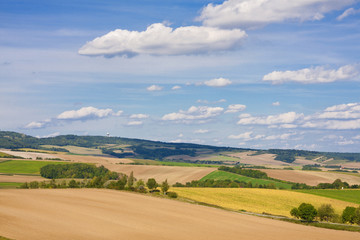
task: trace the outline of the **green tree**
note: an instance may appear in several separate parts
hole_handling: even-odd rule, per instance
[[[167,181],[167,179],[162,183],[161,188],[162,191],[164,195],[165,194],[168,192],[170,186],[169,185]]]
[[[154,188],[154,190],[156,189],[158,185],[155,179],[153,178],[149,178],[146,184],[150,191],[152,191]]]
[[[347,206],[344,210],[341,217],[343,223],[351,223],[351,224],[355,223],[355,217],[356,209],[355,207],[351,207]]]
[[[300,217],[299,211],[298,208],[294,208],[290,211],[290,215],[294,217],[299,219]]]
[[[77,188],[78,186],[78,185],[74,179],[73,179],[69,182],[68,187],[71,188]]]
[[[304,220],[309,222],[314,220],[313,219],[316,217],[317,214],[317,211],[313,205],[308,203],[302,203],[298,208],[299,213],[299,217]]]
[[[335,211],[331,204],[322,204],[318,209],[318,213],[317,215],[321,221],[332,221],[336,215],[335,216]]]
[[[133,171],[132,171],[129,176],[127,181],[127,185],[129,189],[132,189],[134,184],[135,179],[133,175]]]
[[[32,181],[31,183],[30,181],[29,188],[30,188],[34,189],[39,188],[39,183],[36,181]]]

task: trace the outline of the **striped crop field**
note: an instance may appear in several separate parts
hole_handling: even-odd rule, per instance
[[[303,202],[312,204],[317,208],[322,204],[330,204],[334,207],[336,214],[341,214],[343,210],[346,206],[352,206],[357,207],[357,204],[330,198],[287,190],[264,189],[246,188],[171,188],[171,191],[175,191],[180,197],[208,204],[219,206],[223,208],[239,211],[243,210],[258,213],[267,213],[277,215],[290,216],[290,211],[293,207],[297,207]]]
[[[271,180],[253,178],[233,173],[222,171],[214,171],[202,178],[201,180],[213,179],[216,180],[227,180],[227,179],[235,181],[236,180],[246,182],[251,182],[254,186],[255,184],[262,185],[267,185],[271,183],[276,184],[274,185],[278,188],[287,189],[291,189],[291,184],[284,183]]]

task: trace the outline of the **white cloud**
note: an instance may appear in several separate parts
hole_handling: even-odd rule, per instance
[[[236,48],[240,45],[243,39],[247,36],[244,31],[237,29],[227,30],[210,27],[198,26],[193,26],[181,27],[174,29],[161,23],[156,23],[149,26],[146,30],[141,32],[118,29],[88,42],[79,50],[79,54],[83,55],[94,56],[102,55],[107,56],[113,56],[117,55],[124,56],[132,56],[138,54],[165,55],[175,55],[198,54],[228,50]]]
[[[246,141],[251,139],[251,136],[253,132],[251,131],[249,132],[242,133],[238,135],[231,135],[227,137],[230,139],[244,139]]]
[[[264,117],[254,117],[247,115],[240,115],[240,119],[237,123],[237,124],[242,125],[249,125],[254,124],[263,125],[284,124],[290,124],[301,118],[305,117],[304,116],[303,114],[298,114],[294,112],[287,112],[289,113],[285,113],[277,115],[271,115]]]
[[[111,109],[100,109],[93,107],[89,106],[91,107],[84,107],[78,110],[74,110],[66,111],[58,115],[57,117],[45,120],[44,121],[32,122],[26,125],[25,128],[29,129],[44,128],[53,125],[55,125],[60,122],[83,121],[106,118],[114,116],[119,116],[124,112],[122,111],[115,112]]]
[[[224,110],[222,107],[213,107],[203,106],[195,107],[197,106],[193,106],[186,110],[187,111],[181,110],[178,112],[171,113],[167,114],[162,117],[162,120],[175,121],[185,121],[200,120],[204,120],[215,117],[221,114]]]
[[[46,123],[44,122],[38,122],[32,121],[34,122],[31,122],[24,127],[27,129],[36,129],[45,127]]]
[[[232,83],[229,79],[223,78],[215,78],[217,79],[207,80],[209,81],[205,81],[201,84],[203,84],[210,87],[223,87],[231,84]]]
[[[274,71],[264,76],[263,79],[265,81],[270,81],[274,84],[278,84],[286,82],[312,83],[326,83],[338,81],[343,80],[355,80],[359,79],[360,75],[360,64],[354,64],[350,65],[346,65],[341,67],[337,69],[326,69],[322,65],[314,68],[307,68],[295,71]]]
[[[360,135],[356,135],[358,136],[354,136],[353,139],[358,140],[360,140]]]
[[[275,106],[280,106],[280,102],[276,101],[278,102],[273,102],[272,105]]]
[[[225,99],[221,99],[216,101],[210,102],[208,100],[204,100],[200,99],[196,101],[198,102],[196,103],[209,104],[214,104],[227,102],[227,100]]]
[[[173,85],[172,90],[178,90],[182,88],[181,86],[177,85],[175,86],[174,87]]]
[[[231,106],[230,104],[225,112],[226,113],[236,113],[242,111],[244,111],[246,109],[246,105],[238,104],[232,104]]]
[[[338,144],[341,145],[350,145],[355,144],[355,142],[351,140],[346,140],[342,141],[339,141]]]
[[[205,129],[197,129],[199,130],[195,130],[194,133],[197,134],[204,134],[209,132],[209,130]]]
[[[38,135],[38,138],[46,138],[55,137],[60,135],[60,132],[57,132],[47,135],[39,137]]]
[[[132,114],[130,117],[130,118],[135,119],[144,119],[149,118],[149,115],[145,114]]]
[[[143,124],[143,122],[141,121],[131,121],[126,124],[129,126],[138,126]]]
[[[156,85],[152,85],[146,88],[148,89],[146,90],[151,91],[160,91],[164,88],[163,87]]]
[[[85,120],[92,119],[103,118],[111,116],[120,116],[122,113],[122,111],[118,111],[116,114],[112,109],[99,109],[92,107],[84,107],[78,110],[74,110],[66,111],[62,113],[57,116],[57,119],[64,120]]]
[[[284,0],[229,0],[217,5],[210,3],[202,10],[201,14],[197,19],[198,21],[202,21],[204,25],[209,26],[227,28],[236,28],[240,27],[245,28],[260,27],[272,23],[277,23],[289,20],[293,20],[301,22],[319,20],[323,18],[325,14],[334,10],[339,10],[356,2],[356,0],[326,0],[308,0],[304,1]]]
[[[296,134],[292,133],[284,133],[286,134],[274,135],[265,137],[265,140],[286,140],[290,138],[292,136]]]
[[[356,10],[353,8],[348,8],[350,9],[346,9],[341,15],[336,18],[339,21],[341,21],[347,17],[351,15],[354,15],[360,13],[360,9]]]

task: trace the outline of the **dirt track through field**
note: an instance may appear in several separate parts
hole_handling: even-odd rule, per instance
[[[247,215],[165,199],[156,198],[137,194],[117,191],[98,189],[36,189],[32,190],[0,190],[0,234],[6,237],[19,240],[36,240],[40,239],[59,240],[69,239],[76,240],[85,239],[90,240],[107,239],[152,240],[171,239],[178,240],[223,240],[235,239],[258,240],[276,240],[289,239],[293,240],[316,239],[336,240],[341,239],[360,239],[360,233],[338,231],[305,226]]]
[[[349,183],[351,185],[356,184],[360,184],[360,177],[356,176],[339,173],[328,172],[314,171],[287,170],[264,169],[258,169],[267,173],[268,176],[272,178],[299,183],[305,183],[312,186],[315,186],[320,183],[330,183],[334,182],[338,178]]]

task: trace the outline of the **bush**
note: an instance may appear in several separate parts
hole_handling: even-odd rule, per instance
[[[318,208],[318,212],[317,216],[319,217],[320,221],[332,221],[335,217],[335,211],[331,204],[323,204]]]
[[[171,198],[177,198],[178,196],[176,192],[167,192],[167,194],[166,195]]]
[[[313,221],[317,214],[317,210],[314,207],[314,206],[308,203],[303,203],[297,208],[293,208],[290,212],[291,215],[297,218],[301,218],[301,219],[306,221],[309,222]]]
[[[349,223],[354,224],[356,220],[356,208],[354,207],[349,207],[349,206],[345,208],[342,214],[341,219],[342,217],[342,222],[345,223]]]

